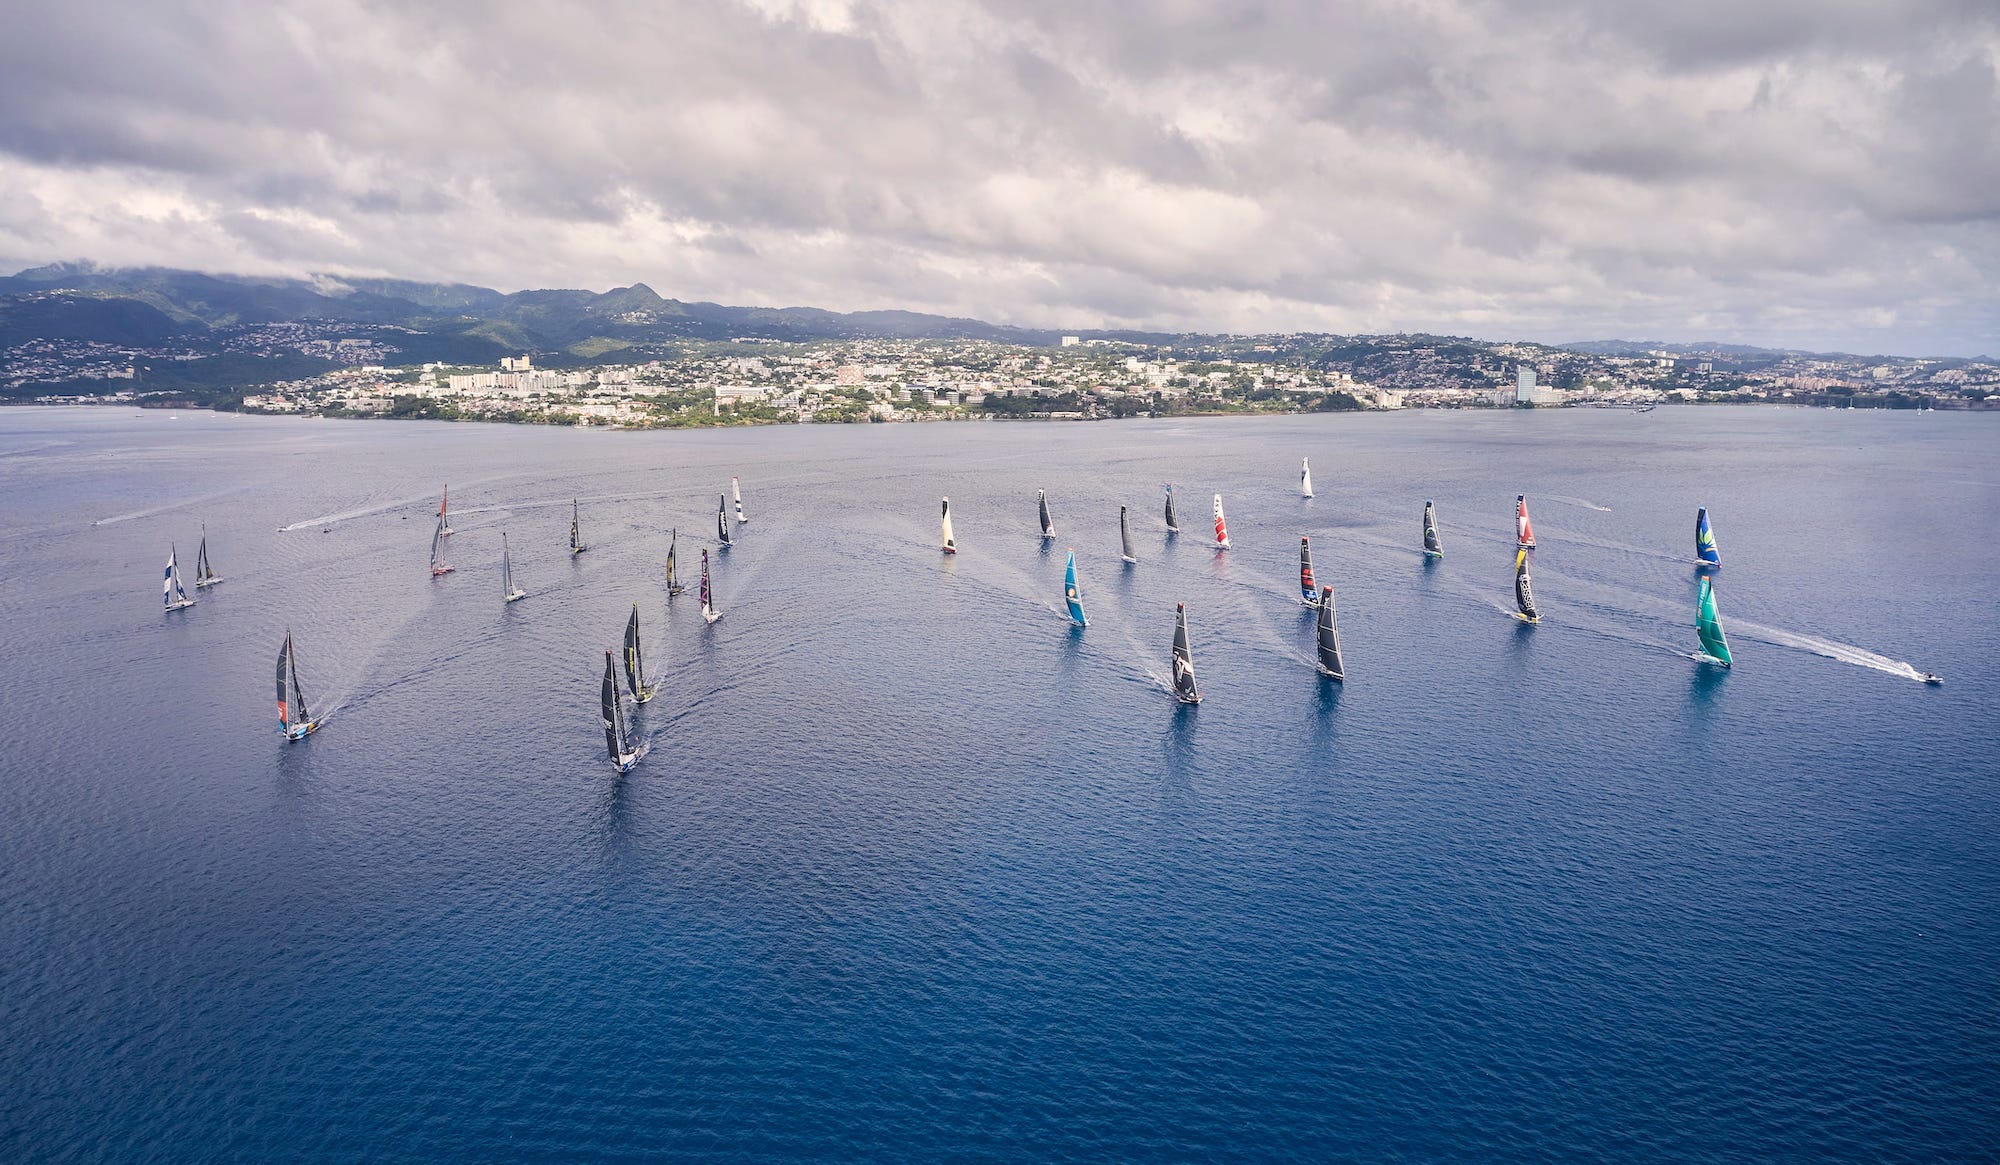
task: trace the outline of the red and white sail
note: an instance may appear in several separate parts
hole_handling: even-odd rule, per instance
[[[1533,548],[1536,544],[1527,506],[1524,495],[1517,495],[1517,546],[1524,548]]]
[[[1227,532],[1223,504],[1220,494],[1215,494],[1213,508],[1215,544],[1220,548],[1228,548],[1230,544]]]

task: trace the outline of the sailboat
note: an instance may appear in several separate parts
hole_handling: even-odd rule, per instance
[[[210,563],[206,547],[205,525],[204,523],[198,551],[195,585],[198,590],[217,584],[225,579],[216,573]]]
[[[1534,601],[1531,582],[1527,562],[1527,551],[1525,547],[1517,549],[1517,555],[1515,575],[1515,591],[1518,609],[1514,616],[1526,623],[1538,623],[1540,617]]]
[[[942,549],[944,554],[955,554],[957,550],[949,505],[949,497],[943,497],[941,508],[941,525]]]
[[[1711,568],[1720,566],[1719,553],[1706,507],[1698,507],[1695,541],[1696,564],[1698,568]]]
[[[1312,486],[1308,458],[1302,458],[1301,481],[1301,493],[1303,498],[1309,499],[1314,497],[1314,492]]]
[[[448,515],[448,484],[444,489],[439,511],[438,512],[440,529],[443,536],[451,536],[454,532],[449,524]]]
[[[1069,615],[1076,626],[1083,627],[1088,625],[1080,599],[1080,592],[1077,578],[1074,552],[1072,548],[1068,554],[1065,573],[1065,600]]]
[[[1187,619],[1184,603],[1176,603],[1176,623],[1172,648],[1172,681],[1176,698],[1185,704],[1197,704],[1202,700],[1196,684],[1188,634]]]
[[[503,531],[503,553],[501,566],[502,570],[503,600],[504,604],[510,604],[526,596],[526,592],[516,587],[511,574],[511,557],[506,535]]]
[[[605,649],[605,667],[601,688],[601,711],[609,756],[619,774],[627,772],[637,764],[641,754],[631,740],[624,713],[622,697],[617,685],[611,649]]]
[[[670,532],[670,544],[665,563],[667,590],[669,597],[676,596],[684,592],[684,586],[677,581],[677,528]]]
[[[1703,577],[1700,581],[1696,626],[1702,650],[1693,654],[1693,659],[1727,668],[1733,667],[1733,660],[1717,612],[1711,579]]]
[[[707,623],[712,624],[721,617],[721,612],[714,606],[709,569],[709,558],[707,548],[702,549],[699,595],[702,615]]]
[[[1308,536],[1301,534],[1299,563],[1301,600],[1306,607],[1313,607],[1317,605],[1319,598],[1312,567],[1309,540]]]
[[[1051,515],[1047,504],[1045,491],[1038,489],[1038,506],[1041,537],[1045,540],[1052,540],[1055,535]]]
[[[1121,556],[1123,561],[1128,564],[1136,564],[1137,560],[1134,550],[1127,506],[1121,505],[1120,510],[1120,527],[1122,550]]]
[[[1426,500],[1423,517],[1423,538],[1424,552],[1427,558],[1442,558],[1443,553],[1435,520],[1434,505],[1431,500]]]
[[[288,628],[277,662],[276,671],[276,697],[283,735],[290,740],[298,740],[316,731],[320,724],[309,713],[298,678],[292,633]]]
[[[634,601],[625,631],[624,640],[624,664],[628,686],[635,701],[642,704],[651,700],[656,693],[657,685],[647,685],[645,676],[640,641],[638,604]]]
[[[454,567],[444,561],[442,554],[442,546],[445,533],[444,519],[441,513],[434,530],[430,559],[430,572],[432,577],[436,578],[453,571]]]
[[[1331,679],[1344,682],[1344,664],[1342,658],[1338,633],[1333,590],[1329,585],[1321,588],[1317,602],[1318,612],[1316,629],[1317,633],[1317,665],[1320,671]]]
[[[1521,548],[1533,549],[1536,544],[1524,495],[1517,495],[1517,545]]]
[[[196,600],[187,594],[178,571],[176,549],[170,545],[170,553],[165,568],[163,579],[164,611],[171,612],[185,609],[195,604]]]
[[[721,548],[726,549],[733,545],[733,540],[725,506],[726,500],[725,496],[719,494],[717,516],[716,521],[718,542]]]
[[[1216,547],[1220,549],[1228,549],[1230,544],[1227,532],[1222,500],[1220,494],[1215,494],[1213,504],[1214,530]]]
[[[569,535],[569,551],[573,557],[586,551],[590,547],[581,539],[580,530],[580,514],[578,502],[573,497],[573,506],[572,523]]]
[[[1172,484],[1168,483],[1165,487],[1165,525],[1167,532],[1171,535],[1177,535],[1180,531],[1176,517]]]
[[[733,475],[731,488],[734,500],[735,514],[736,521],[740,524],[747,524],[747,518],[744,514],[739,479]]]

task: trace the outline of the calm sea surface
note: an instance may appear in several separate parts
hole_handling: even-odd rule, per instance
[[[87,410],[0,410],[0,1157],[10,1161],[985,1160],[1497,1161],[1992,1160],[2000,1118],[2000,416],[1687,408],[1074,424],[805,427],[653,434]],[[605,760],[596,685],[634,602],[663,694],[638,714],[651,753],[622,779]],[[1710,507],[1725,561],[1716,590],[1739,666],[1726,675],[1692,663],[1695,507]],[[669,528],[691,576],[733,473],[751,521],[715,566],[719,624],[661,585]],[[1300,532],[1338,596],[1349,682],[1318,679],[1294,582]],[[324,730],[296,745],[278,737],[272,661],[288,626]],[[1539,627],[1510,619],[1513,498],[1534,507]],[[189,576],[203,522],[223,584],[163,617],[160,573],[171,542]],[[1175,601],[1187,602],[1205,704],[1181,709],[1163,688]],[[427,576],[432,514],[450,483],[456,574]],[[1073,633],[1059,612],[1064,549],[1076,548],[1090,627]],[[1418,551],[1423,500],[1436,498],[1447,558],[1428,567]],[[1212,493],[1225,494],[1235,549],[1218,556],[1203,536]],[[503,608],[497,569],[504,530],[529,599]],[[962,553],[937,553],[938,497],[950,494]],[[1133,506],[1139,564],[1118,563],[1118,505]],[[1160,484],[1172,480],[1187,534],[1163,536]],[[1048,490],[1059,539],[1036,537],[1034,490]],[[591,551],[564,553],[573,497]],[[1311,455],[1318,498],[1297,496],[1299,457]]]

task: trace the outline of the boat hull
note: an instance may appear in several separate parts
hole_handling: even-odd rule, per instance
[[[1518,612],[1509,612],[1510,616],[1525,624],[1538,624],[1541,620],[1539,616],[1531,617],[1522,614]]]
[[[200,579],[196,580],[195,585],[197,589],[201,589],[218,584],[224,581],[224,578],[218,576],[206,579]]]
[[[506,595],[504,601],[510,604],[526,597],[526,593],[517,591],[510,594]]]
[[[305,723],[281,730],[286,739],[294,741],[301,740],[317,731],[319,727],[319,721],[309,721]]]
[[[440,567],[433,567],[431,570],[431,577],[436,578],[454,572],[455,568],[450,566],[444,566]]]
[[[166,604],[164,609],[168,612],[180,611],[186,609],[195,605],[196,600],[192,599],[188,599],[175,603]]]
[[[1731,663],[1704,652],[1691,652],[1691,658],[1697,662],[1727,669],[1732,667]]]

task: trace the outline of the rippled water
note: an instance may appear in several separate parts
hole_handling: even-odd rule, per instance
[[[645,434],[74,410],[0,410],[0,640],[10,677],[0,716],[0,1155],[12,1160],[1162,1160],[1978,1160],[2000,1142],[2000,718],[2000,417],[1690,408],[1649,413],[1417,414],[1166,423],[829,427]],[[639,714],[652,753],[623,779],[607,765],[595,704],[602,659],[636,601],[663,694]],[[750,523],[715,566],[721,623],[662,593],[660,562],[674,525],[691,573],[731,474],[741,474]],[[1716,587],[1739,667],[1722,675],[1691,663],[1694,508],[1710,507],[1726,562]],[[1319,680],[1293,582],[1299,532],[1339,595],[1348,684]],[[271,661],[288,626],[327,727],[299,745],[276,734]],[[159,571],[170,541],[189,570],[202,521],[224,582],[184,614],[160,614]],[[1540,627],[1508,619],[1514,494],[1535,506]],[[1180,709],[1163,688],[1174,602],[1188,603],[1205,704]],[[427,577],[431,513],[451,483],[456,574]],[[1060,613],[1063,549],[1076,547],[1091,627],[1073,633]],[[1427,568],[1416,548],[1423,500],[1436,498],[1448,557]],[[1226,494],[1235,549],[1218,557],[1201,537],[1212,492]],[[1167,542],[1157,512],[1162,481],[1179,482],[1186,535]],[[502,607],[497,564],[504,529],[528,600]],[[936,501],[951,494],[961,555],[937,553]],[[1117,505],[1133,505],[1140,563],[1118,564]],[[589,554],[564,554],[571,497],[580,498]],[[1034,490],[1048,489],[1060,538],[1036,537]],[[1312,456],[1318,498],[1296,496],[1298,457]],[[1912,683],[1905,661],[1947,675],[1943,689]]]

